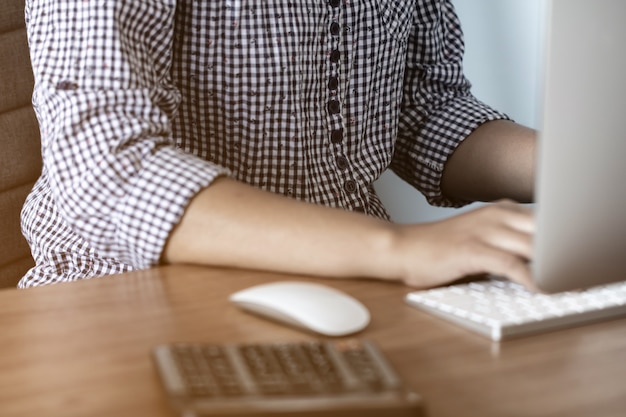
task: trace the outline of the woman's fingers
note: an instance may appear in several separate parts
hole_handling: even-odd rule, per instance
[[[526,287],[534,291],[538,291],[532,279],[530,266],[527,259],[520,257],[509,251],[504,251],[489,245],[485,245],[477,250],[472,260],[476,264],[472,267],[480,272],[505,277]]]

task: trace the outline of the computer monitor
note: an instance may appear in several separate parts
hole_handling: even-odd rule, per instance
[[[539,288],[549,293],[587,287],[609,282],[626,280],[626,46],[626,0],[546,0],[547,11],[545,20],[546,40],[543,89],[544,99],[540,115],[536,199],[537,230],[534,244],[533,277]]]

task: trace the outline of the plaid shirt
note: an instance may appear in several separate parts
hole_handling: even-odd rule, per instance
[[[441,195],[439,184],[443,166],[459,142],[484,121],[507,117],[476,100],[462,71],[463,40],[460,26],[450,0],[201,0],[104,1],[100,0],[27,0],[26,17],[35,81],[33,103],[41,128],[43,171],[21,213],[23,230],[37,264],[19,283],[24,287],[147,268],[158,264],[166,239],[183,214],[191,198],[220,175],[227,175],[268,191],[319,204],[359,211],[383,218],[388,217],[371,184],[389,167],[424,193],[432,204],[459,205]]]

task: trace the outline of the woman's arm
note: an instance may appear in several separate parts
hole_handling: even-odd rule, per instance
[[[397,225],[360,214],[297,201],[256,189],[223,177],[204,190],[193,199],[179,225],[174,229],[165,248],[163,260],[170,263],[188,263],[240,267],[281,272],[309,274],[330,277],[367,277],[398,281],[417,287],[429,287],[446,283],[465,276],[480,273],[495,273],[532,287],[527,261],[529,257],[534,224],[530,212],[516,203],[503,202],[466,213],[441,222],[418,225]]]
[[[525,203],[533,201],[534,185],[536,131],[507,120],[498,120],[485,123],[478,128],[459,145],[445,165],[442,178],[442,189],[444,194],[450,198],[471,201],[491,201],[503,198],[508,198]]]

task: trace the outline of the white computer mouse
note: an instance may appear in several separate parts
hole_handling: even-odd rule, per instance
[[[313,283],[289,281],[280,281],[253,286],[230,295],[230,301],[246,311],[265,317],[309,330],[327,336],[342,336],[358,332],[367,326],[370,320],[370,314],[366,307],[350,295],[328,286]]]

